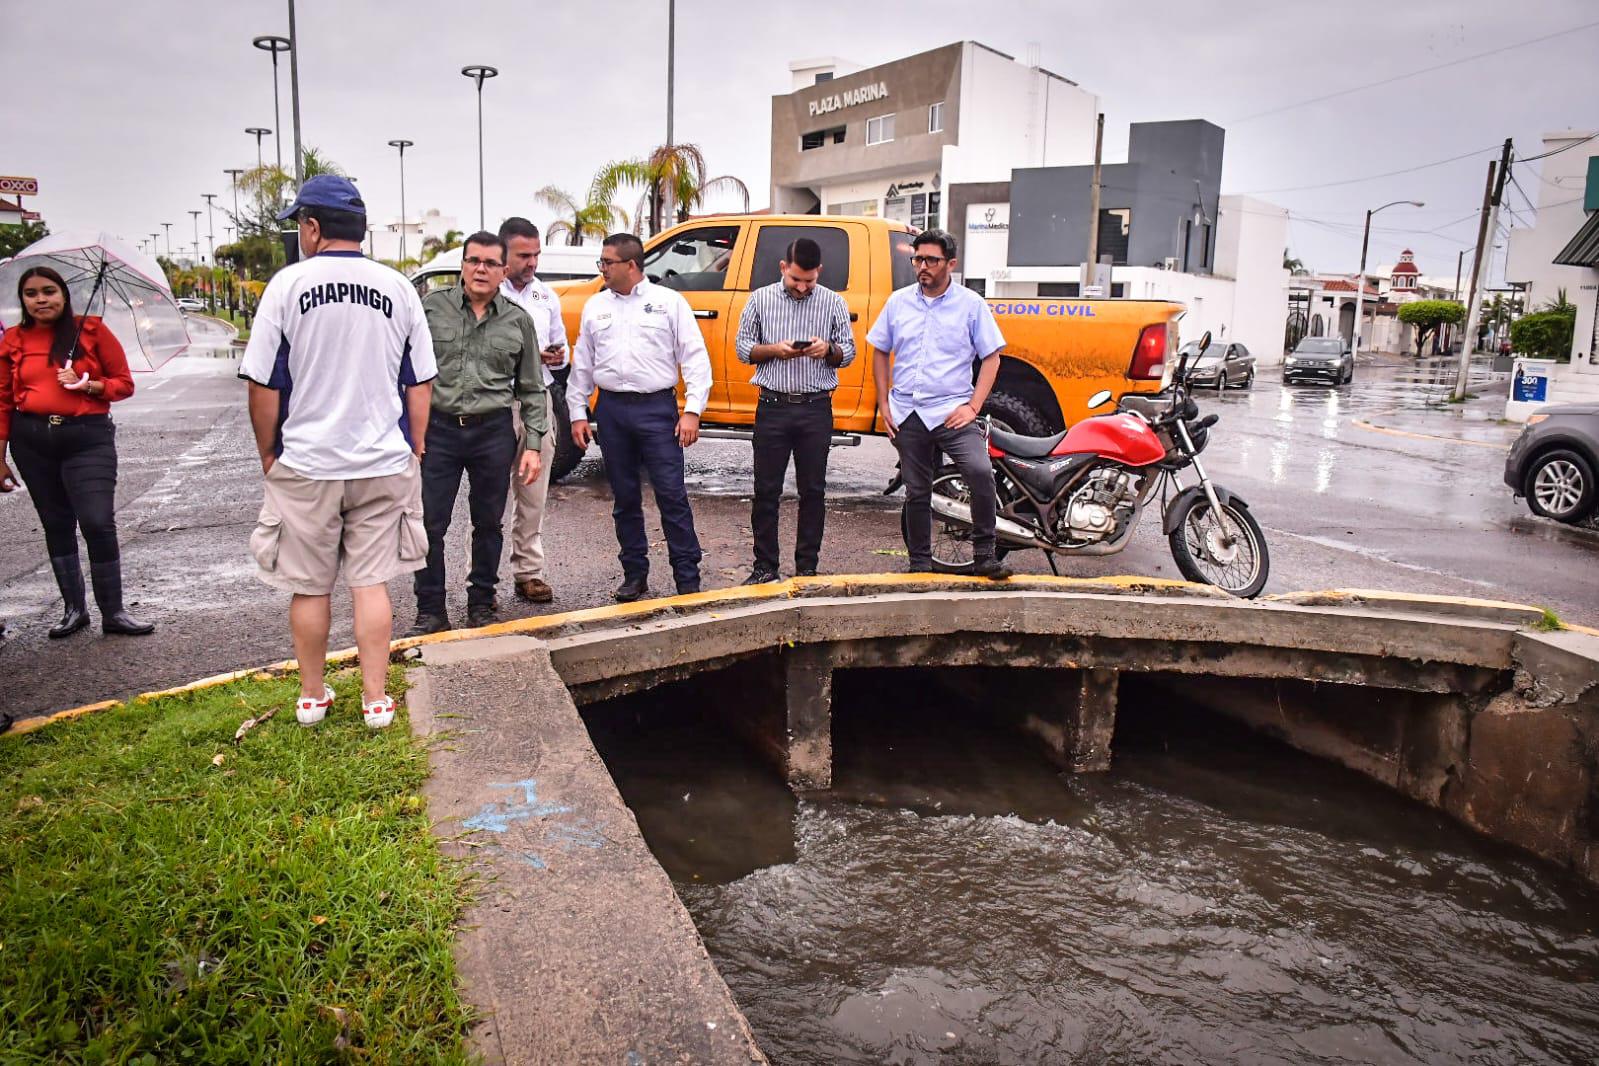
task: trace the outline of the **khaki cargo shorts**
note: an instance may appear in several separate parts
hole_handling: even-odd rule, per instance
[[[344,480],[312,480],[276,461],[264,477],[264,503],[249,545],[259,568],[258,577],[267,584],[299,595],[329,595],[342,568],[346,584],[353,588],[384,584],[398,575],[424,567],[428,544],[422,515],[420,464],[414,457],[407,472],[380,477]]]

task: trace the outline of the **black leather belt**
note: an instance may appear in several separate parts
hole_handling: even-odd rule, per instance
[[[104,423],[110,420],[109,414],[103,413],[72,415],[43,414],[17,410],[16,415],[22,418],[48,424],[52,426],[58,426],[66,424],[87,424]]]
[[[830,401],[832,390],[812,392],[796,393],[783,392],[762,387],[760,391],[760,401],[766,403],[803,404]]]
[[[434,411],[432,417],[437,417],[463,428],[483,424],[504,417],[510,417],[510,407],[494,411],[478,414],[457,414],[441,411]]]

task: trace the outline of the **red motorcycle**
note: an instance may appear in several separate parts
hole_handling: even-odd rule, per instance
[[[1267,581],[1269,560],[1264,534],[1243,499],[1210,481],[1198,459],[1218,415],[1200,416],[1191,394],[1186,354],[1167,388],[1156,394],[1123,396],[1115,413],[1092,416],[1051,437],[1027,437],[987,425],[998,500],[996,555],[1026,548],[1042,549],[1056,574],[1056,556],[1103,556],[1121,551],[1130,541],[1148,504],[1160,493],[1163,528],[1179,571],[1190,581],[1212,585],[1240,598],[1257,596]],[[972,565],[970,496],[961,474],[947,466],[936,476],[932,487],[933,559],[942,570],[958,573]],[[1089,398],[1094,410],[1112,401],[1105,390]],[[1191,467],[1197,482],[1184,487],[1178,473]],[[1210,341],[1208,332],[1195,350],[1203,351]]]

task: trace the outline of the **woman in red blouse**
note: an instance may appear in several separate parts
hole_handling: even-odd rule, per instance
[[[51,564],[65,605],[62,620],[48,631],[51,638],[67,637],[90,624],[76,537],[80,528],[88,550],[91,581],[105,634],[146,635],[155,627],[132,618],[124,609],[119,547],[114,515],[117,457],[109,404],[132,395],[134,386],[122,346],[98,318],[74,316],[66,283],[56,271],[34,266],[19,278],[21,325],[0,337],[0,493],[18,487],[6,462],[7,445],[28,488],[45,533]]]

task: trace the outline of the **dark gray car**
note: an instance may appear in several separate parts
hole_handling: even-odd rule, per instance
[[[1567,523],[1582,521],[1599,510],[1599,411],[1599,404],[1586,403],[1546,407],[1531,416],[1509,452],[1503,478],[1518,497],[1525,496],[1533,513]]]
[[[1351,383],[1354,375],[1354,357],[1345,343],[1340,337],[1304,337],[1284,360],[1283,383],[1291,384],[1297,381],[1321,381],[1335,385]]]

